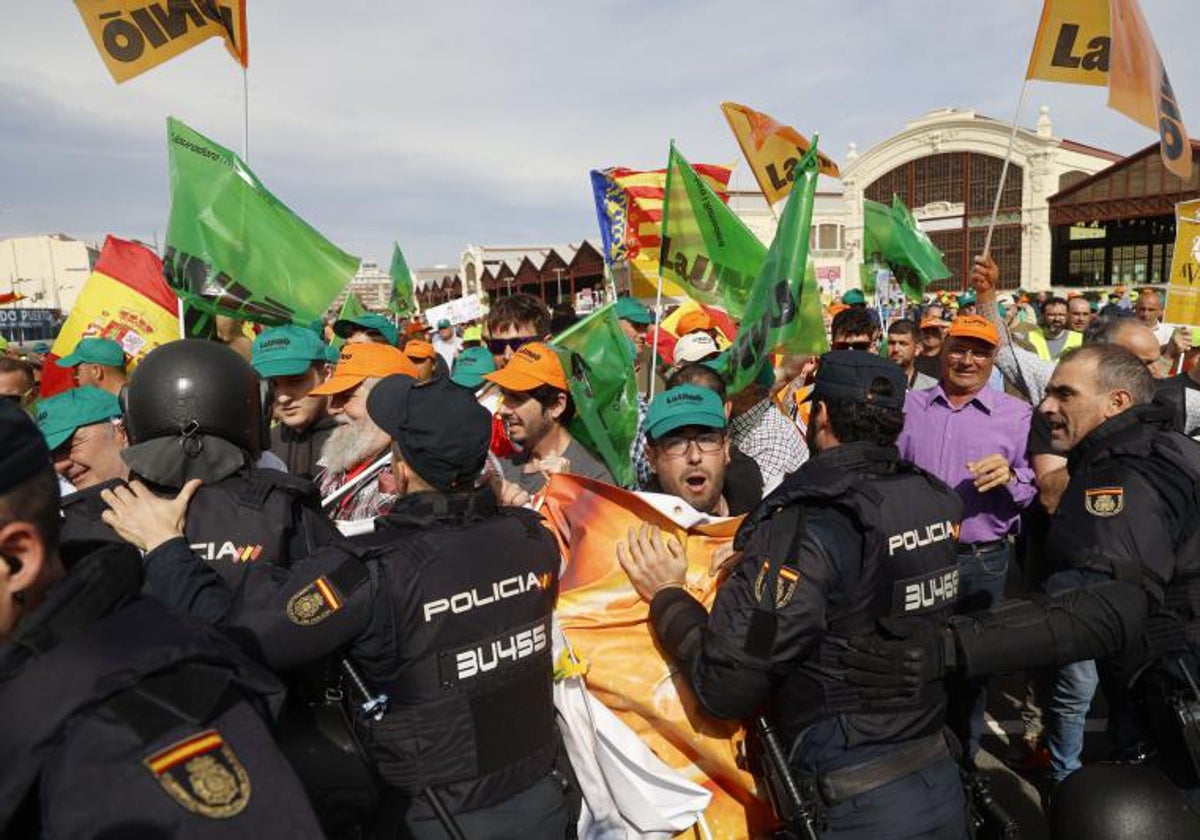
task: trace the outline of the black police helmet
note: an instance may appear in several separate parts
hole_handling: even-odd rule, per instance
[[[133,372],[123,394],[125,423],[130,443],[135,444],[158,438],[198,434],[218,437],[253,453],[261,452],[263,407],[258,378],[250,364],[232,349],[212,341],[187,339],[168,343],[151,351]]]
[[[1149,837],[1158,840],[1200,837],[1200,819],[1170,782],[1158,770],[1147,766],[1112,764],[1095,764],[1086,766],[1070,775],[1055,791],[1051,803],[1050,823],[1053,838],[1087,838],[1091,840],[1142,840]]]

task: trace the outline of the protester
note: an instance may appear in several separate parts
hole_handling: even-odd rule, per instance
[[[437,323],[437,333],[432,337],[431,344],[439,355],[444,360],[447,370],[452,369],[456,358],[463,347],[463,340],[456,335],[454,326],[448,319],[442,318]]]
[[[1010,558],[1009,538],[1018,531],[1020,512],[1032,502],[1036,491],[1026,453],[1031,421],[1030,405],[987,386],[999,340],[995,327],[981,316],[960,316],[951,324],[942,353],[942,375],[936,388],[907,393],[904,428],[897,443],[901,456],[934,475],[956,490],[963,503],[962,523],[958,536],[958,605],[963,612],[984,608],[1001,601]],[[974,760],[982,733],[986,693],[982,684],[964,686],[951,693],[949,721],[962,743],[967,760]]]
[[[215,340],[233,350],[246,361],[250,361],[252,349],[252,340],[246,336],[244,320],[226,315],[220,314],[214,316]]]
[[[465,348],[457,355],[450,379],[456,384],[474,391],[482,387],[486,383],[485,376],[496,371],[496,367],[492,355],[486,348],[479,346]]]
[[[462,349],[483,346],[483,331],[481,326],[477,325],[472,325],[464,328],[462,334]]]
[[[1088,300],[1081,295],[1074,295],[1067,300],[1068,314],[1068,329],[1082,335],[1086,332],[1094,317],[1092,307]]]
[[[1042,327],[1027,332],[1027,339],[1041,360],[1057,360],[1063,352],[1082,345],[1083,333],[1068,329],[1069,311],[1068,302],[1060,297],[1050,297],[1042,307]]]
[[[771,388],[775,378],[773,369],[768,362],[762,368],[757,379],[731,397],[730,436],[734,446],[757,463],[762,473],[764,496],[770,494],[786,476],[797,469],[807,460],[809,453],[804,437],[795,423],[786,418],[771,398]]]
[[[831,342],[831,349],[844,350],[875,351],[879,344],[880,329],[877,318],[873,311],[863,306],[851,306],[834,316],[830,326]]]
[[[685,334],[676,342],[673,353],[674,362],[676,366],[690,363],[707,361],[716,358],[721,352],[716,342],[708,333],[700,331]]]
[[[364,343],[378,343],[395,346],[398,340],[398,330],[392,321],[383,315],[372,313],[367,313],[356,317],[336,320],[333,324],[333,331],[336,336],[343,339],[347,344]]]
[[[543,488],[550,474],[570,473],[611,483],[613,479],[608,469],[573,438],[568,427],[576,412],[566,376],[554,351],[545,343],[533,342],[522,345],[504,367],[483,377],[500,388],[502,397],[498,413],[512,442],[521,448],[520,452],[502,460],[505,491],[500,494],[502,503],[518,503]]]
[[[647,331],[654,322],[654,316],[646,306],[636,299],[629,297],[620,297],[614,307],[622,331],[634,346],[634,356],[641,354],[647,346]]]
[[[847,636],[871,631],[877,618],[922,612],[933,617],[949,617],[954,590],[944,582],[954,573],[953,529],[961,504],[948,488],[898,459],[894,443],[903,423],[904,382],[899,368],[873,354],[834,351],[824,356],[817,374],[809,439],[816,454],[743,524],[710,615],[688,590],[687,558],[677,540],[643,526],[617,547],[617,556],[641,597],[648,602],[656,638],[707,713],[722,718],[747,720],[765,711],[795,782],[814,792],[808,798],[828,836],[965,837],[964,800],[958,772],[941,732],[946,698],[939,684],[908,705],[894,704],[887,713],[872,709],[828,664]],[[894,596],[894,587],[916,584],[932,594],[927,607]],[[912,530],[929,536],[921,542],[888,539]]]
[[[416,378],[420,381],[426,381],[434,375],[436,367],[439,361],[445,364],[432,343],[418,339],[412,339],[406,343],[403,350],[404,354],[416,369]]]
[[[21,408],[29,408],[35,399],[37,394],[34,369],[25,361],[5,355],[0,357],[0,400],[7,401]]]
[[[937,315],[926,314],[919,323],[920,343],[917,357],[914,363],[916,370],[935,379],[941,374],[941,365],[940,356],[945,334],[951,323],[940,314],[944,311],[941,307],[937,307]]]
[[[272,398],[271,411],[275,424],[271,429],[269,446],[271,451],[283,461],[289,473],[307,479],[313,478],[318,471],[317,461],[323,446],[337,425],[336,419],[328,413],[328,397],[310,394],[325,379],[328,368],[326,360],[326,345],[310,330],[295,326],[283,326],[264,330],[253,344],[251,361],[255,371],[268,382]]]
[[[543,301],[531,295],[520,293],[501,297],[494,301],[486,317],[486,344],[492,353],[497,369],[501,368],[520,348],[528,343],[547,340],[550,336],[550,314]]]
[[[0,729],[0,745],[7,757],[0,800],[0,833],[7,837],[52,838],[149,836],[164,837],[225,835],[318,837],[321,833],[303,790],[276,745],[262,714],[277,712],[284,688],[219,632],[178,620],[154,599],[141,597],[142,558],[133,547],[122,543],[89,544],[83,554],[59,543],[59,496],[45,441],[27,415],[0,401],[0,635],[0,707],[8,724]],[[187,544],[181,539],[183,556],[192,563]]]
[[[1164,347],[1170,342],[1175,330],[1174,326],[1163,321],[1164,311],[1162,296],[1157,290],[1148,287],[1138,291],[1136,301],[1133,308],[1134,315],[1138,320],[1154,332],[1155,338],[1160,347]]]
[[[96,386],[114,395],[118,395],[127,382],[126,355],[120,344],[109,339],[97,338],[82,338],[70,354],[56,361],[57,366],[72,369],[75,384],[79,386]]]
[[[337,419],[339,425],[329,436],[322,448],[318,464],[322,469],[317,478],[318,489],[323,500],[329,500],[327,511],[336,522],[368,520],[387,513],[396,495],[379,480],[386,464],[379,461],[388,451],[388,435],[373,423],[366,409],[367,398],[372,388],[385,377],[399,373],[416,379],[417,372],[413,364],[399,349],[383,343],[348,343],[343,348],[337,365],[329,378],[309,392],[313,396],[328,396],[328,412]]]
[[[920,372],[915,367],[918,345],[918,331],[913,321],[906,319],[898,319],[889,324],[887,331],[887,358],[899,366],[904,373],[908,390],[924,390],[938,385],[936,379]]]
[[[730,460],[730,442],[726,433],[727,422],[722,401],[712,390],[694,385],[681,385],[656,395],[649,408],[646,419],[646,448],[654,478],[646,490],[676,495],[698,512],[718,516],[729,516],[747,512],[732,510],[725,494],[725,472]]]
[[[117,398],[105,390],[92,386],[80,386],[43,400],[37,405],[36,422],[45,439],[56,474],[74,490],[83,490],[98,484],[128,477],[128,468],[121,458],[120,452],[128,445],[122,422],[122,412]]]

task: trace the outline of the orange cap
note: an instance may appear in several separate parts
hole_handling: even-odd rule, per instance
[[[687,313],[680,317],[676,325],[676,334],[680,337],[692,332],[711,329],[715,326],[710,315],[702,309],[698,309]]]
[[[961,315],[951,323],[947,338],[959,337],[979,339],[993,346],[999,346],[999,337],[997,329],[991,322],[982,316],[974,315]]]
[[[534,342],[520,347],[504,367],[492,373],[486,374],[483,378],[509,391],[531,391],[543,385],[550,385],[562,391],[569,391],[568,384],[561,365],[554,351],[546,343]]]
[[[919,325],[919,329],[923,330],[929,328],[941,328],[943,329],[950,326],[950,322],[943,319],[930,316],[922,319]]]
[[[404,355],[408,357],[424,360],[431,359],[436,356],[436,351],[432,343],[422,340],[414,339],[407,342],[403,350]]]
[[[367,378],[376,377],[381,378],[396,374],[401,374],[416,378],[418,373],[412,362],[397,347],[376,343],[343,344],[338,362],[332,375],[326,381],[310,391],[310,395],[332,395],[356,388]]]
[[[834,317],[843,311],[851,307],[847,304],[838,302],[833,304],[828,307],[829,316]]]

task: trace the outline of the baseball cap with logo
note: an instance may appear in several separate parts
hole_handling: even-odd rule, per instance
[[[375,343],[344,344],[333,373],[326,381],[310,391],[310,395],[333,395],[356,388],[368,378],[380,378],[400,374],[416,378],[418,374],[414,365],[400,350],[392,346]]]
[[[846,400],[893,409],[903,409],[906,395],[906,380],[903,370],[896,364],[872,353],[850,350],[829,351],[821,356],[813,387],[804,401],[827,399],[836,400]],[[876,379],[883,379],[891,385],[891,395],[872,394],[871,388]]]
[[[457,384],[470,389],[478,388],[484,381],[485,375],[496,371],[493,354],[485,347],[471,347],[461,351],[455,359],[450,379]]]
[[[614,310],[618,319],[625,320],[633,324],[649,325],[654,323],[654,317],[648,308],[638,300],[628,297],[621,297],[615,303]]]
[[[951,323],[947,334],[948,338],[962,337],[978,339],[995,347],[999,345],[999,336],[997,328],[986,318],[978,315],[963,315],[958,317]]]
[[[546,343],[532,342],[520,348],[503,368],[484,376],[484,378],[509,391],[531,391],[543,385],[549,385],[565,392],[569,390],[566,376],[554,351]]]
[[[709,313],[702,309],[697,309],[682,315],[676,323],[676,334],[682,337],[693,332],[706,330],[714,328],[714,323]]]
[[[114,367],[123,367],[125,363],[125,354],[121,345],[111,339],[99,338],[84,338],[79,341],[72,353],[56,361],[57,366],[67,368],[74,367],[83,363],[91,363]]]
[[[720,350],[714,339],[706,332],[696,332],[684,335],[676,342],[673,354],[674,361],[678,364],[701,361],[708,359],[718,354]]]
[[[251,363],[257,373],[263,377],[292,376],[305,373],[313,363],[326,361],[326,346],[311,329],[293,325],[287,325],[267,329],[253,342]]]
[[[433,359],[436,355],[436,350],[430,342],[418,339],[413,339],[408,341],[404,347],[404,355],[412,359],[424,360]]]
[[[368,313],[357,317],[348,319],[340,319],[334,322],[333,329],[336,336],[343,338],[349,338],[352,334],[361,330],[372,330],[381,334],[390,345],[396,345],[398,333],[394,324],[385,316],[375,313]]]
[[[47,447],[53,451],[72,437],[78,428],[103,422],[120,417],[122,413],[117,397],[109,392],[93,386],[84,386],[68,390],[38,402],[36,413],[36,423],[46,440]]]
[[[652,401],[645,417],[645,429],[649,439],[658,440],[673,431],[686,426],[699,426],[723,430],[726,426],[724,407],[717,393],[707,388],[686,384],[659,393]]]

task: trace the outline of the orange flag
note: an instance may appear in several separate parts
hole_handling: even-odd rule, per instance
[[[1041,19],[1027,70],[1028,79],[1108,86],[1108,104],[1137,122],[1159,132],[1161,153],[1164,164],[1171,172],[1186,181],[1192,178],[1191,146],[1167,72],[1137,0],[1111,0],[1106,4],[1088,0],[1045,0]]]
[[[99,337],[112,339],[122,346],[132,367],[154,347],[180,338],[176,296],[163,279],[162,262],[154,252],[140,244],[108,236],[93,271],[82,289],[43,366],[42,396],[49,396],[72,387],[73,383],[69,370],[58,367],[54,362],[72,352],[79,340],[86,337]]]
[[[666,764],[712,792],[713,798],[705,814],[715,837],[761,836],[775,821],[769,805],[755,795],[754,778],[737,767],[736,758],[742,735],[739,723],[708,718],[682,679],[673,674],[673,666],[659,653],[648,620],[649,606],[635,593],[615,554],[616,542],[627,540],[628,529],[646,522],[667,532],[685,546],[689,564],[689,591],[710,608],[719,582],[707,574],[714,550],[730,544],[742,517],[683,528],[636,494],[602,483],[571,475],[553,475],[544,492],[542,512],[558,535],[568,562],[561,579],[556,617],[574,651],[586,664],[586,684],[593,695],[621,718]]]
[[[721,108],[738,143],[767,201],[773,205],[788,195],[792,187],[794,167],[809,149],[810,141],[793,128],[779,123],[766,114],[734,102],[722,102]],[[818,152],[818,167],[821,174],[840,178],[839,167],[830,157]]]

